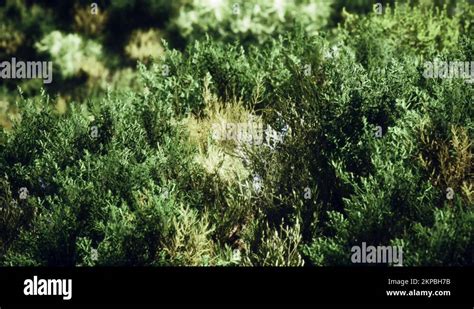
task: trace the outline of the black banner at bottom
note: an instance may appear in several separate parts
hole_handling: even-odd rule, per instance
[[[407,268],[403,267],[383,268],[365,267],[349,268],[118,268],[0,268],[0,308],[6,309],[15,304],[47,304],[60,306],[94,304],[223,304],[246,305],[270,304],[286,305],[323,304],[384,304],[425,305],[431,308],[473,308],[473,268]]]

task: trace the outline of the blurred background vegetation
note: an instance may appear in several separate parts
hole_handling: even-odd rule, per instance
[[[93,2],[80,0],[59,1],[1,0],[0,5],[0,58],[5,59],[13,57],[36,60],[53,60],[55,65],[55,82],[50,87],[53,93],[71,99],[83,99],[88,96],[103,93],[106,88],[119,88],[132,87],[136,78],[136,61],[147,62],[150,57],[159,58],[164,52],[162,39],[166,41],[169,47],[183,50],[192,42],[209,36],[221,42],[238,42],[243,45],[262,43],[285,33],[295,27],[295,22],[303,26],[307,34],[317,34],[323,29],[325,34],[331,33],[344,18],[344,12],[362,14],[373,12],[373,6],[378,1],[368,0],[343,1],[339,0],[276,0],[272,1],[190,0],[165,1],[157,0],[107,0]],[[3,96],[16,94],[18,85],[28,95],[38,95],[42,84],[37,80],[21,82],[3,80],[0,91]],[[454,14],[456,0],[436,1],[416,0],[409,3],[420,3],[428,6],[435,2],[438,7],[447,6],[449,14]],[[393,5],[394,1],[383,1],[382,6]]]

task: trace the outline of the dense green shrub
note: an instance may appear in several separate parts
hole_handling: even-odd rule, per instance
[[[99,3],[114,17],[130,11],[147,9],[146,27],[154,15],[165,14],[188,44],[180,51],[163,41],[163,56],[140,63],[134,89],[111,89],[78,102],[69,102],[67,110],[59,114],[54,105],[58,102],[44,91],[37,97],[20,91],[18,99],[8,101],[19,113],[0,134],[0,265],[251,265],[256,266],[349,265],[352,245],[403,245],[404,265],[473,265],[473,235],[474,186],[472,181],[473,87],[461,79],[427,79],[423,77],[425,61],[473,61],[472,23],[473,6],[464,1],[444,7],[427,3],[386,5],[381,16],[366,8],[367,1],[359,1],[366,15],[358,14],[357,2],[340,14],[342,24],[326,32],[332,10],[342,6],[336,1],[305,1],[265,3],[257,1],[241,6],[236,19],[230,2],[213,2],[217,7],[203,6],[203,2],[189,1],[180,6],[160,1],[115,1]],[[59,32],[46,31],[36,38],[37,48],[56,61],[64,83],[85,67],[69,59],[77,53],[82,58],[106,58],[111,51],[85,48],[92,38],[69,33],[70,28]],[[211,129],[215,122],[242,122],[251,119],[261,122],[266,131],[261,145],[216,140]],[[306,5],[322,5],[321,15],[311,15]],[[105,46],[108,39],[98,35],[93,39]],[[72,49],[69,40],[79,43]],[[253,25],[245,25],[251,15]]]

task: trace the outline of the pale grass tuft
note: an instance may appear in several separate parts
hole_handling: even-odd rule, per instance
[[[425,154],[419,156],[422,167],[430,173],[431,180],[434,185],[443,188],[451,188],[457,192],[461,192],[468,201],[472,201],[473,197],[472,166],[472,146],[467,129],[462,127],[451,126],[451,138],[445,141],[441,140],[436,140],[431,137],[426,130],[422,130],[421,140],[426,150]]]
[[[219,175],[221,179],[227,182],[232,182],[247,178],[249,176],[249,172],[244,165],[243,154],[242,148],[246,145],[236,141],[216,140],[212,138],[212,128],[214,124],[218,124],[222,127],[227,123],[235,123],[262,122],[261,118],[253,114],[249,111],[245,109],[242,102],[236,99],[232,102],[222,103],[210,90],[211,79],[209,75],[205,78],[203,94],[204,101],[206,105],[204,111],[204,116],[200,118],[190,115],[182,121],[189,132],[189,141],[198,147],[198,153],[195,158],[196,162],[203,166],[209,174],[215,174]]]
[[[210,264],[209,263],[214,254],[214,244],[209,235],[213,232],[213,228],[210,226],[208,218],[206,214],[202,215],[198,215],[196,211],[180,205],[177,215],[172,219],[173,231],[173,236],[165,243],[164,250],[170,256],[177,259],[177,263],[188,266],[197,266]]]

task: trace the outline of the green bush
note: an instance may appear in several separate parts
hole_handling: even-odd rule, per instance
[[[0,134],[0,265],[58,265],[69,266],[122,265],[181,265],[306,266],[350,265],[351,246],[362,244],[403,246],[404,265],[472,265],[474,186],[472,182],[473,88],[462,79],[427,79],[423,77],[425,61],[471,61],[473,53],[472,26],[473,6],[464,1],[444,7],[427,3],[386,5],[381,16],[356,3],[341,13],[340,26],[328,30],[332,10],[341,6],[339,1],[282,1],[281,11],[272,4],[256,1],[242,6],[236,18],[229,1],[219,2],[223,7],[204,6],[202,2],[189,1],[170,9],[167,1],[111,1],[107,9],[112,15],[149,7],[148,17],[164,13],[174,22],[166,25],[182,34],[186,46],[180,51],[163,42],[164,54],[158,59],[138,65],[134,89],[111,89],[70,104],[65,112],[58,113],[46,89],[38,97],[20,92],[17,99],[8,100],[19,113]],[[65,81],[83,68],[69,58],[74,54],[107,57],[111,50],[89,53],[84,40],[75,50],[62,43],[78,35],[64,36],[52,31],[37,47],[56,61]],[[258,120],[266,131],[261,145],[216,140],[211,129],[214,122],[236,122]],[[320,15],[310,15],[306,5],[322,5]],[[107,47],[107,38],[98,36],[97,41]],[[19,195],[25,187],[28,191],[26,198]],[[253,23],[245,25],[251,15]]]

